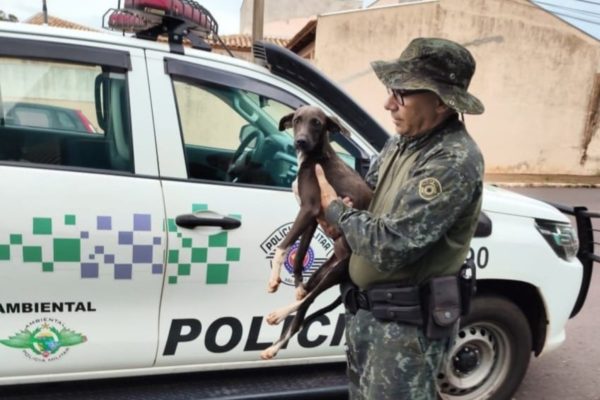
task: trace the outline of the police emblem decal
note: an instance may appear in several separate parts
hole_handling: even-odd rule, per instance
[[[333,242],[319,226],[314,234],[310,245],[304,258],[302,263],[303,269],[302,273],[305,283],[315,271],[330,257],[333,252]],[[261,250],[265,253],[266,258],[269,262],[269,268],[271,268],[277,245],[281,243],[292,227],[293,223],[289,222],[276,228],[260,245]],[[293,265],[300,241],[296,241],[287,253],[283,261],[283,267],[281,270],[281,280],[283,284],[294,287]]]
[[[300,242],[301,241],[297,241],[290,249],[287,254],[284,263],[286,270],[291,274],[293,274],[294,263],[297,252]],[[302,264],[302,268],[303,272],[308,272],[313,265],[315,260],[314,251],[310,246],[306,253]]]
[[[72,346],[84,343],[88,340],[86,336],[67,328],[62,321],[54,318],[44,317],[35,320],[31,322],[22,330],[7,339],[0,339],[0,343],[8,347],[14,348],[22,350],[25,357],[33,361],[42,362],[50,362],[59,360],[68,353]]]
[[[439,181],[435,178],[424,178],[419,183],[419,196],[425,200],[429,201],[433,199],[442,193],[442,187]]]

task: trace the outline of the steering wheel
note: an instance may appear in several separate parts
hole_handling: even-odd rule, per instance
[[[260,161],[259,157],[262,152],[262,149],[265,138],[263,132],[257,129],[250,132],[241,142],[239,146],[234,153],[227,171],[227,181],[236,182],[254,163],[255,167]],[[255,139],[256,141],[255,146],[252,148],[248,147]]]

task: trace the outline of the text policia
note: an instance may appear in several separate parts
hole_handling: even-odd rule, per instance
[[[253,316],[249,324],[235,317],[228,316],[219,318],[212,322],[205,328],[199,319],[172,319],[163,356],[174,356],[180,344],[191,342],[202,341],[206,350],[212,353],[225,353],[231,351],[237,347],[243,345],[243,351],[262,351],[271,345],[273,341],[259,342],[260,332],[264,320],[264,316]],[[343,340],[344,328],[344,314],[340,313],[334,321],[331,314],[318,317],[302,329],[297,338],[299,345],[303,348],[314,348],[320,346],[339,346]],[[329,326],[335,323],[335,328],[331,336],[323,334],[316,335],[311,329],[319,330],[316,325]],[[289,316],[282,326],[282,331],[286,329],[294,316]],[[225,343],[220,335],[229,335]],[[204,332],[203,339],[199,336]],[[216,342],[219,336],[219,343]]]

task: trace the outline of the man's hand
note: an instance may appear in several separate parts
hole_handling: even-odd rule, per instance
[[[333,200],[338,198],[334,188],[328,182],[320,165],[316,163],[315,171],[321,193],[321,202],[322,210],[325,210]],[[341,231],[331,225],[323,218],[317,216],[318,223],[328,236],[335,240],[341,235]],[[353,200],[349,197],[344,197],[342,200],[347,207],[353,207]]]
[[[323,210],[325,210],[333,200],[337,199],[338,196],[334,189],[327,180],[320,164],[316,164],[315,168],[315,172],[318,182],[320,188],[321,196],[321,205]]]

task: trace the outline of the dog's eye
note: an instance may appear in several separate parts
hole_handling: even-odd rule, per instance
[[[321,125],[321,124],[320,120],[316,119],[312,119],[311,122],[312,125],[316,127],[320,127]]]
[[[294,118],[292,121],[293,124],[295,125],[300,122],[300,118]]]

